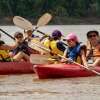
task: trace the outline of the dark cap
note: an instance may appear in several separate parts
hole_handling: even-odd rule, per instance
[[[55,37],[57,38],[62,36],[62,33],[58,30],[54,30],[52,34],[52,37],[56,38]]]
[[[14,38],[18,36],[19,35],[23,36],[24,35],[20,32],[16,32],[14,35]]]

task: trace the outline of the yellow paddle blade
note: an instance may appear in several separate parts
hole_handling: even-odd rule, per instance
[[[47,24],[52,18],[51,14],[47,13],[44,14],[44,15],[40,17],[37,23],[37,27],[43,26]]]
[[[30,22],[24,18],[19,16],[14,16],[13,21],[15,25],[23,29],[28,30],[33,30],[33,26],[31,22]]]

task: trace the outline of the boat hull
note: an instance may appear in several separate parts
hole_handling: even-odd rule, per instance
[[[53,64],[49,65],[37,65],[33,68],[36,74],[38,75],[39,79],[54,78],[59,78],[64,77],[62,78],[67,77],[85,77],[92,76],[96,76],[96,74],[91,71],[86,69],[74,64]],[[95,67],[95,70],[99,72],[100,72],[100,67]]]
[[[30,63],[28,62],[0,62],[0,75],[4,75],[13,74],[22,74],[33,73],[34,72],[32,67],[34,66]]]

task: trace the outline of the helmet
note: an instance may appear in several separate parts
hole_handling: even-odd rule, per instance
[[[62,36],[62,33],[58,30],[54,30],[52,34],[53,39],[54,38],[57,38]]]
[[[67,35],[66,40],[71,40],[72,39],[76,41],[77,42],[78,42],[78,38],[77,37],[74,33],[71,33]]]

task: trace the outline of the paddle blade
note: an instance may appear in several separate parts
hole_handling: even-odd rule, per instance
[[[33,49],[42,53],[43,53],[47,54],[51,51],[43,45],[39,40],[34,38],[35,39],[30,40],[32,41],[28,43],[29,47],[31,47]]]
[[[13,21],[15,25],[23,29],[28,30],[33,30],[33,25],[27,20],[19,16],[14,16]]]
[[[37,54],[33,54],[31,55],[30,56],[30,62],[33,64],[47,64],[48,62],[48,60],[49,56],[47,55],[41,55]]]
[[[51,14],[47,13],[44,14],[44,15],[40,17],[37,23],[37,27],[46,25],[52,18]]]

